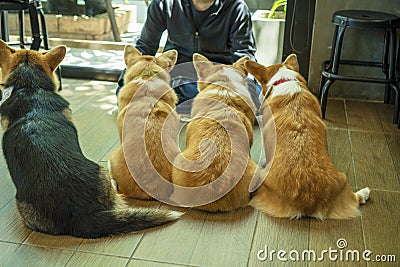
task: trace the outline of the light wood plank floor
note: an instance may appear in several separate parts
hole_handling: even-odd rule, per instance
[[[328,141],[330,154],[339,169],[346,173],[351,186],[356,189],[368,186],[372,189],[370,201],[361,208],[362,217],[344,221],[319,221],[311,219],[291,220],[271,218],[250,208],[226,214],[208,214],[188,209],[181,220],[166,226],[129,235],[93,240],[87,240],[65,236],[52,236],[33,232],[25,228],[19,218],[14,200],[15,190],[8,173],[4,158],[0,155],[0,266],[187,266],[318,266],[377,266],[376,256],[389,257],[394,254],[400,263],[399,221],[400,213],[398,207],[400,200],[400,131],[391,123],[393,106],[378,103],[346,100],[329,100],[327,111]],[[70,101],[82,148],[87,157],[102,164],[106,163],[110,152],[118,145],[114,93],[115,83],[108,82],[64,79],[62,95]],[[185,211],[184,209],[169,207],[156,202],[131,201],[135,205]],[[260,132],[256,130],[256,140],[252,150],[252,155],[257,161],[260,153]],[[347,251],[360,251],[360,261],[345,261]],[[372,260],[368,263],[362,259],[362,253],[365,249],[373,252],[366,255]],[[339,249],[336,242],[340,239],[346,239],[347,247]],[[331,255],[332,261],[328,252],[323,255],[323,261],[319,260],[323,250],[338,250]],[[382,266],[399,266],[398,263],[386,263]],[[298,251],[300,261],[292,261]],[[277,255],[289,261],[280,261]]]

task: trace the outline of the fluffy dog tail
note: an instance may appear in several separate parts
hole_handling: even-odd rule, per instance
[[[78,235],[79,237],[90,238],[97,238],[129,233],[142,230],[153,227],[162,225],[176,220],[180,218],[182,214],[181,212],[163,210],[138,208],[136,209],[129,208],[127,209],[119,209],[111,211],[104,211],[97,214],[94,219],[94,222],[91,227]]]

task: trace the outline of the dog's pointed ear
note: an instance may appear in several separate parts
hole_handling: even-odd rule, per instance
[[[0,53],[6,52],[11,53],[15,53],[16,50],[7,45],[7,43],[6,43],[2,40],[0,38]]]
[[[241,72],[246,76],[247,76],[248,72],[245,67],[244,63],[250,59],[248,56],[245,56],[236,61],[233,65],[233,67]]]
[[[131,45],[126,45],[124,49],[124,60],[126,67],[129,67],[133,65],[135,59],[136,59],[141,56],[142,56],[142,53],[137,49],[133,46]]]
[[[283,64],[290,66],[294,71],[299,72],[299,66],[296,54],[290,54],[286,59]]]
[[[200,54],[196,53],[194,54],[193,55],[193,63],[196,70],[197,74],[200,78],[207,76],[207,72],[210,68],[209,67],[213,65],[213,63],[207,59],[207,58]]]
[[[178,55],[178,52],[175,50],[170,50],[161,54],[157,59],[160,63],[161,66],[165,69],[173,67],[176,63]]]
[[[42,56],[43,55],[45,60],[48,64],[52,72],[53,71],[54,71],[62,61],[64,58],[66,54],[66,46],[64,45],[59,45],[46,52],[42,52]]]
[[[265,75],[266,67],[256,62],[251,60],[248,60],[244,62],[244,65],[247,71],[253,75],[261,85],[267,82]]]
[[[0,39],[0,65],[3,69],[6,63],[7,63],[9,58],[11,54],[15,53],[16,50],[8,46],[4,41]],[[4,68],[3,71],[4,73]]]

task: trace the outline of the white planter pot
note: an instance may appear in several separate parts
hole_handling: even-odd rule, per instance
[[[284,37],[285,19],[269,19],[268,16],[270,12],[269,10],[258,10],[252,15],[253,31],[257,47],[256,56],[257,61],[261,64],[268,66],[273,64],[282,63],[283,43]],[[278,18],[281,13],[283,16],[283,12],[276,12]]]

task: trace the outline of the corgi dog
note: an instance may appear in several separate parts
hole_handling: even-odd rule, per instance
[[[30,50],[16,50],[10,47],[4,42],[0,40],[0,64],[5,85],[0,108],[1,122],[3,131],[2,147],[7,166],[16,189],[16,200],[17,208],[26,226],[31,230],[54,235],[68,235],[85,238],[96,238],[132,232],[164,224],[179,218],[181,213],[154,209],[130,208],[112,186],[108,172],[84,156],[79,145],[77,131],[73,123],[69,103],[58,92],[58,79],[54,76],[54,71],[62,61],[66,53],[66,46],[58,46],[49,51],[41,52]]]
[[[244,63],[249,57],[243,57],[232,65],[219,64],[215,65],[202,55],[195,53],[193,57],[193,63],[198,76],[198,94],[193,101],[191,114],[192,120],[188,123],[186,131],[186,149],[175,158],[172,174],[172,181],[175,185],[183,187],[195,187],[192,193],[184,192],[175,187],[172,199],[177,203],[193,207],[200,210],[212,212],[228,212],[246,206],[250,199],[249,186],[258,166],[250,157],[250,150],[253,140],[253,126],[256,108],[251,99],[245,79],[247,74],[244,68]]]
[[[282,64],[278,64],[267,67],[253,61],[245,61],[245,67],[259,82],[263,86],[262,94],[264,98],[261,108],[263,119],[263,130],[264,148],[267,159],[267,168],[260,171],[260,177],[265,179],[261,185],[252,195],[250,205],[263,212],[275,217],[295,218],[306,217],[314,217],[318,219],[346,219],[360,215],[359,206],[368,200],[370,192],[369,188],[363,188],[354,194],[347,181],[345,174],[337,170],[328,153],[326,134],[326,127],[321,117],[321,110],[318,100],[309,90],[305,79],[300,74],[296,54],[290,54]],[[274,140],[276,135],[276,143],[275,152],[273,152]],[[269,126],[275,124],[275,128]]]
[[[127,70],[124,76],[125,85],[121,89],[118,95],[119,104],[117,122],[120,141],[120,146],[111,154],[109,163],[111,176],[116,181],[119,192],[128,197],[146,200],[152,200],[155,192],[159,200],[168,198],[173,191],[172,184],[163,182],[153,177],[157,176],[166,181],[171,181],[172,163],[176,155],[180,153],[177,141],[179,119],[175,109],[178,99],[176,93],[170,86],[170,74],[166,71],[173,67],[177,59],[177,54],[176,50],[167,51],[157,57],[153,56],[143,55],[131,45],[126,45],[124,52],[124,58]],[[145,144],[145,153],[139,153],[138,148]],[[127,166],[131,164],[137,167],[135,172]],[[151,171],[152,167],[157,171],[156,175]],[[140,184],[136,183],[140,178]],[[149,195],[150,190],[153,196]],[[141,189],[146,186],[146,190]]]

